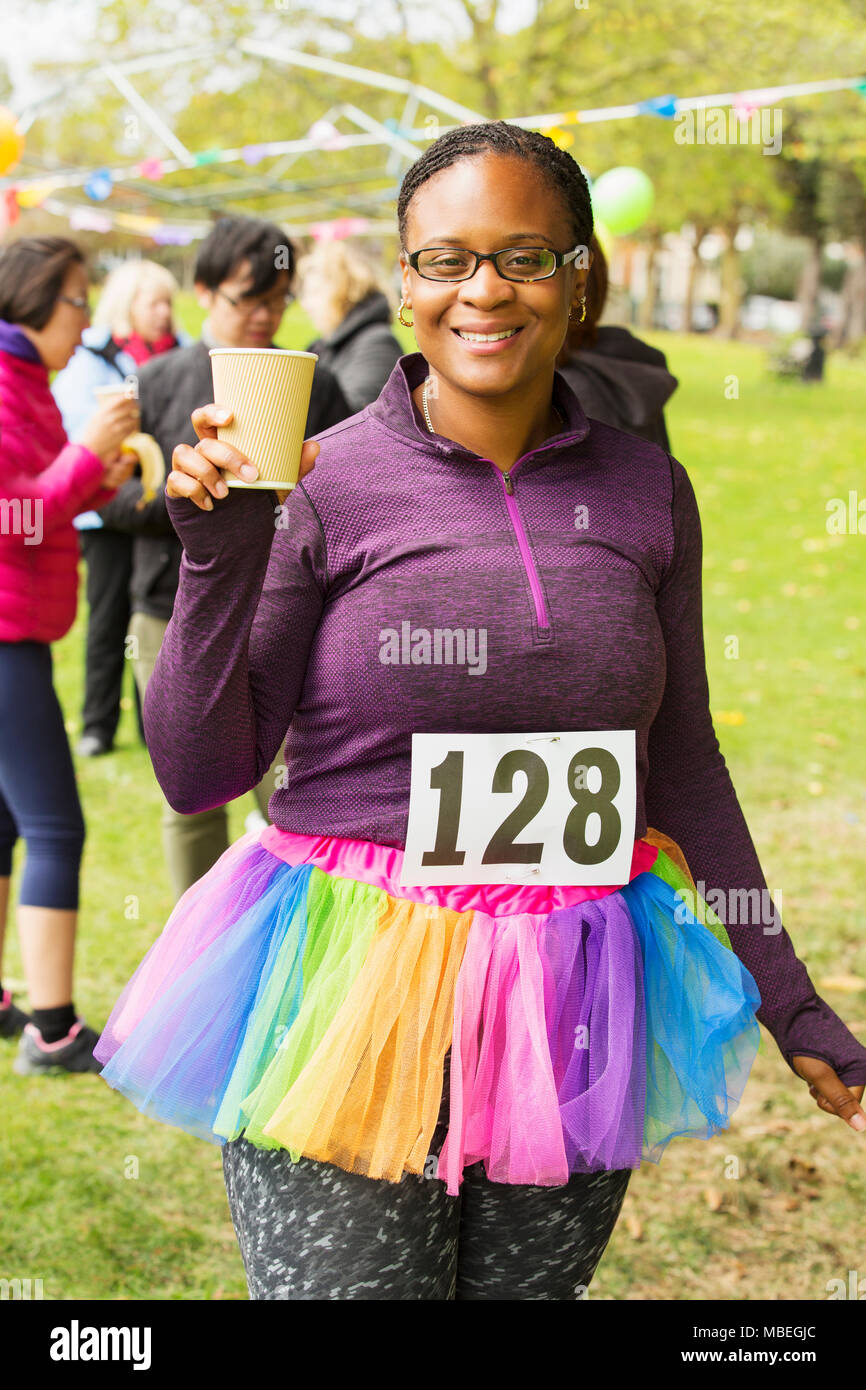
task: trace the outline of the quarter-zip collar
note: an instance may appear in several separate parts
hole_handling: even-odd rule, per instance
[[[565,428],[516,460],[507,471],[500,470],[492,460],[476,454],[455,442],[431,433],[411,397],[411,391],[421,384],[428,373],[428,365],[421,352],[401,356],[378,398],[367,409],[380,426],[399,437],[403,443],[441,464],[473,464],[492,480],[495,475],[502,490],[505,505],[534,609],[536,641],[540,644],[552,642],[554,636],[541,578],[532,551],[532,547],[515,496],[515,473],[524,474],[573,451],[589,434],[590,424],[576,396],[561,373],[553,372],[553,402],[565,420]]]
[[[411,396],[411,392],[424,381],[429,372],[427,361],[419,351],[401,357],[395,365],[379,396],[368,408],[370,413],[384,428],[398,435],[411,447],[434,457],[456,461],[481,460],[480,456],[456,442],[430,433]],[[576,396],[561,373],[555,370],[553,380],[553,403],[559,410],[565,422],[564,429],[518,459],[511,467],[522,472],[538,455],[543,459],[551,459],[571,450],[589,434],[590,424]]]

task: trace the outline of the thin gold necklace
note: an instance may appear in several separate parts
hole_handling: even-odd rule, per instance
[[[429,384],[432,378],[428,375],[425,379],[422,394],[422,402],[425,421],[429,432],[435,434],[436,432],[433,427],[430,416],[427,393]],[[558,419],[563,428],[565,427],[565,421],[559,409],[554,404],[553,409]]]

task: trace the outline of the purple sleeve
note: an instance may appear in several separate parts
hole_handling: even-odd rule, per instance
[[[866,1082],[866,1050],[827,1003],[817,995],[808,974],[766,893],[767,884],[712,725],[703,641],[701,582],[701,526],[695,495],[684,467],[672,458],[675,550],[657,594],[657,610],[666,645],[667,678],[663,700],[649,733],[649,775],[646,787],[646,822],[672,837],[680,846],[704,897],[715,890],[723,896],[709,902],[725,923],[732,947],[755,979],[762,1001],[757,1017],[769,1029],[790,1068],[793,1054],[809,1055],[829,1063],[847,1086]],[[718,900],[750,909],[744,913],[715,907]],[[756,900],[769,910],[755,909]]]
[[[223,805],[255,787],[269,768],[286,737],[303,684],[309,651],[321,611],[326,580],[323,536],[318,517],[302,489],[297,488],[278,515],[275,493],[264,490],[233,490],[207,513],[185,498],[166,498],[168,514],[184,546],[174,607],[145,696],[143,716],[148,747],[158,781],[171,807],[188,814]]]

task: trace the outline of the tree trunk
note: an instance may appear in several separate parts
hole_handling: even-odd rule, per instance
[[[740,271],[740,257],[734,241],[738,228],[738,224],[732,224],[727,229],[727,243],[721,257],[719,337],[735,339],[739,333],[740,314],[742,301],[742,281]]]
[[[498,80],[494,75],[495,67],[488,56],[495,51],[496,21],[498,10],[498,0],[492,0],[481,9],[464,1],[464,11],[471,24],[473,32],[473,51],[469,62],[474,69],[473,74],[480,83],[482,95],[480,104],[488,120],[500,119],[500,94]]]
[[[639,328],[651,331],[654,327],[655,312],[658,296],[658,254],[661,248],[661,232],[653,232],[648,245],[648,258],[646,272],[646,285],[644,297],[640,305],[638,320]]]
[[[863,245],[855,243],[855,257],[848,263],[841,293],[842,320],[833,346],[844,347],[850,351],[856,352],[866,333],[866,256]]]
[[[801,310],[801,328],[804,333],[809,333],[817,317],[820,280],[822,244],[818,237],[810,239],[809,254],[800,277],[797,295],[797,301]]]
[[[700,268],[699,248],[709,228],[696,224],[691,263],[688,274],[683,309],[683,331],[687,333],[692,332],[692,325],[698,272]]]

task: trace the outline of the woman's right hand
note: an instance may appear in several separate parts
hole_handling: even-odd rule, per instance
[[[128,436],[138,431],[140,418],[138,402],[132,398],[110,398],[100,405],[88,422],[81,439],[82,444],[108,464],[117,459],[122,441]]]
[[[219,470],[225,469],[233,473],[243,482],[254,481],[258,474],[254,464],[230,445],[217,439],[217,427],[227,425],[232,419],[232,411],[211,403],[192,412],[191,421],[200,441],[195,447],[185,444],[176,445],[172,455],[172,468],[166,481],[166,494],[171,497],[187,497],[203,510],[212,510],[214,497],[223,498],[229,493]],[[299,480],[312,470],[321,446],[316,441],[304,441],[299,472]],[[278,492],[281,502],[287,494]],[[244,469],[254,469],[251,475]]]

